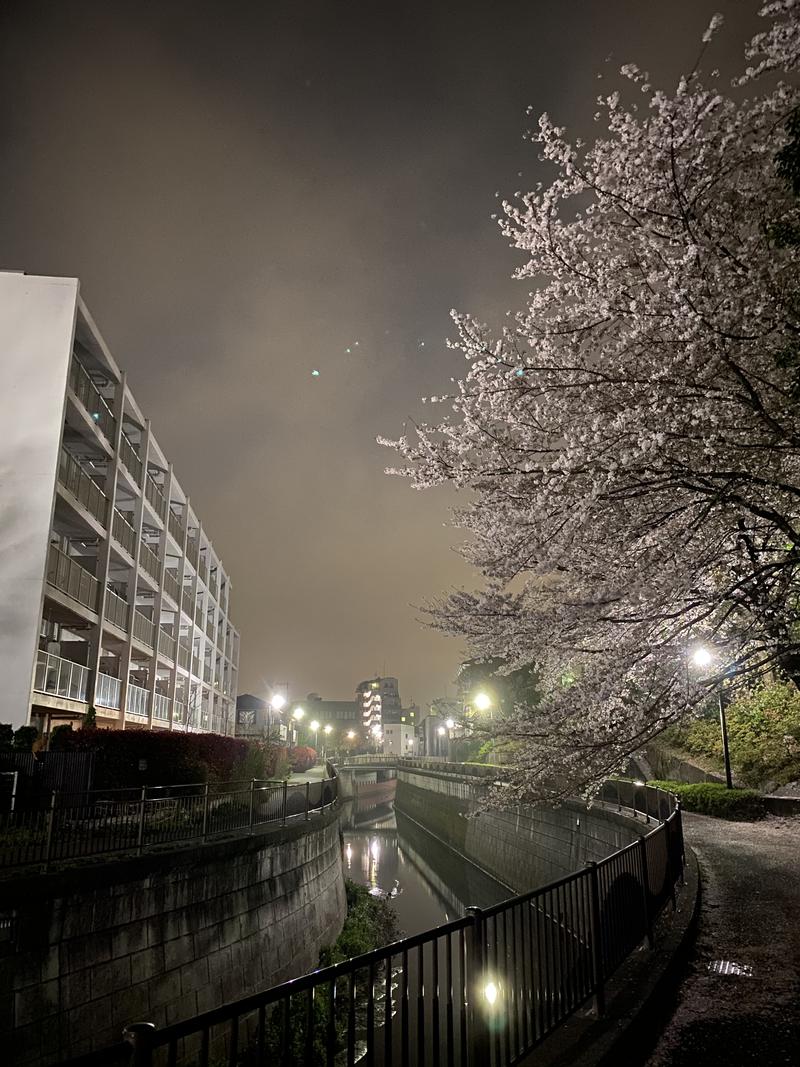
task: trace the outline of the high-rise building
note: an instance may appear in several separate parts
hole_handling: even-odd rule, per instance
[[[31,721],[46,733],[57,722],[77,721],[94,707],[98,726],[234,732],[239,638],[229,616],[231,582],[187,494],[80,297],[78,279],[39,277],[0,272],[0,355],[4,387],[0,392],[0,423],[3,432],[0,495],[3,518],[0,537],[0,720],[17,726]]]
[[[359,683],[356,688],[355,702],[360,711],[363,730],[366,736],[373,735],[381,731],[384,721],[399,721],[401,706],[397,679],[390,677],[376,677]]]

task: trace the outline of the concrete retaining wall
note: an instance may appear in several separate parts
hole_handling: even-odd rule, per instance
[[[0,942],[0,1038],[9,1062],[21,1067],[36,1067],[118,1041],[124,1024],[141,1018],[164,1026],[313,969],[321,947],[334,941],[341,928],[346,911],[337,811],[308,823],[302,822],[245,839],[216,842],[197,847],[0,883],[0,916],[10,920],[11,938]]]
[[[472,784],[454,777],[432,773],[399,769],[396,807],[493,876],[521,893],[573,872],[590,860],[599,861],[636,839],[646,827],[631,818],[598,808],[588,810],[577,802],[568,802],[558,809],[523,807],[507,812],[481,811],[479,795]]]

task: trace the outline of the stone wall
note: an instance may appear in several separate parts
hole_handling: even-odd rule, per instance
[[[36,1067],[118,1041],[125,1023],[144,1020],[165,1026],[315,968],[321,946],[333,942],[341,929],[346,911],[337,810],[318,818],[246,838],[0,882],[0,917],[10,921],[11,938],[0,942],[0,1038],[15,1067]]]
[[[599,861],[637,838],[644,827],[630,818],[601,808],[588,809],[579,803],[570,801],[558,808],[521,807],[505,812],[481,810],[480,796],[474,784],[450,775],[400,768],[398,772],[397,808],[491,875],[521,893],[573,872],[590,860]]]

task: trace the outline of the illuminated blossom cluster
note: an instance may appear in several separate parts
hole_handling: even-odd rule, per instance
[[[400,470],[418,489],[445,483],[465,491],[467,501],[453,519],[469,535],[463,553],[484,578],[479,592],[456,591],[431,607],[433,625],[466,639],[473,656],[503,656],[511,669],[534,661],[541,666],[544,700],[536,709],[518,707],[502,729],[521,744],[516,785],[526,795],[590,788],[658,731],[705,699],[712,683],[754,677],[776,668],[800,678],[798,619],[800,532],[800,217],[796,193],[779,160],[792,150],[791,120],[798,107],[799,1],[781,0],[762,9],[770,27],[749,44],[746,71],[730,88],[698,67],[671,92],[660,91],[634,64],[622,68],[622,88],[600,99],[596,119],[604,132],[591,146],[573,141],[545,114],[533,139],[556,170],[555,180],[505,204],[504,232],[527,257],[517,276],[531,281],[527,304],[503,331],[494,332],[463,314],[454,315],[469,370],[446,401],[454,412],[390,444],[404,459]],[[686,656],[699,639],[718,650],[712,677],[698,678]],[[702,61],[722,20],[715,18],[703,39]]]

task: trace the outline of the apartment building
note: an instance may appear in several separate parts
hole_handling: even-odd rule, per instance
[[[0,426],[0,664],[5,682],[0,698],[0,722],[33,723],[45,733],[60,722],[77,721],[94,706],[98,726],[234,732],[240,638],[229,617],[231,581],[192,503],[81,299],[77,279],[36,277],[0,272]]]

